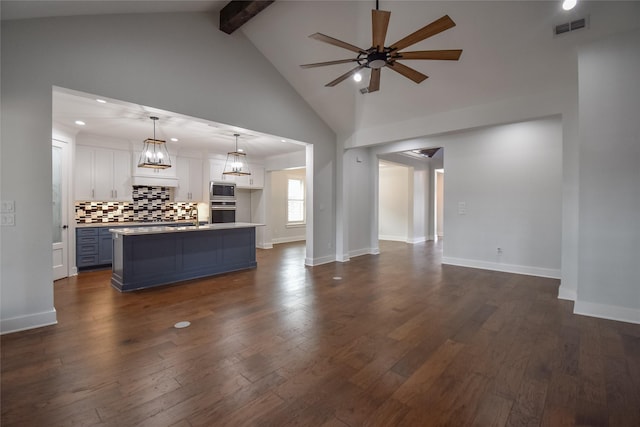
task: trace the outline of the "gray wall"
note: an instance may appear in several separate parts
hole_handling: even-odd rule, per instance
[[[371,253],[377,251],[377,242],[374,246],[370,238],[372,223],[372,209],[368,208],[372,199],[373,185],[371,177],[371,160],[368,149],[354,149],[346,152],[344,157],[348,188],[346,201],[347,207],[346,213],[349,222],[348,235],[349,249],[347,253],[349,257]]]
[[[580,220],[579,285],[577,295],[576,312],[593,313],[607,318],[640,321],[640,87],[637,80],[640,75],[640,32],[636,31],[584,47],[579,53],[579,86],[580,90],[579,113],[581,143],[580,148]]]
[[[552,118],[487,128],[445,138],[444,168],[446,176],[444,192],[444,225],[446,231],[443,262],[560,278],[560,268],[562,188],[562,132],[560,118]]]
[[[335,135],[271,65],[239,31],[230,36],[217,30],[217,15],[195,13],[86,16],[65,18],[6,21],[2,22],[1,131],[2,147],[0,183],[2,200],[15,200],[16,226],[2,228],[0,261],[2,331],[16,330],[55,322],[53,299],[51,255],[51,92],[54,85],[145,105],[307,142],[313,145],[313,169],[314,180],[313,204],[323,208],[313,215],[312,231],[317,238],[308,252],[308,261],[334,259],[335,222],[334,213]]]
[[[439,166],[443,158],[446,181],[444,192],[444,220],[445,232],[443,262],[452,264],[560,278],[562,227],[562,126],[559,116],[512,124],[495,126],[389,145],[378,151],[401,149],[424,147],[444,147],[440,154],[429,161],[432,167]],[[432,204],[427,205],[428,226],[433,227]],[[466,203],[466,213],[458,214],[458,202]],[[383,224],[384,213],[380,213],[380,224]],[[431,178],[427,183],[430,188],[434,182]],[[380,157],[389,158],[389,155],[380,153]],[[497,247],[504,251],[498,256]],[[380,178],[385,173],[381,167]],[[382,188],[380,194],[382,206]]]

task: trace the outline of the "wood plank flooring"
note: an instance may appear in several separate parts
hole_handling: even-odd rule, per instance
[[[2,336],[1,426],[275,426],[394,426],[640,426],[640,326],[573,315],[571,302],[557,300],[558,280],[440,265],[441,248],[434,242],[412,245],[381,241],[381,255],[356,257],[349,262],[303,267],[304,246],[296,243],[258,251],[258,268],[163,288],[122,294],[109,287],[110,271],[90,272],[54,283],[58,325]],[[188,329],[174,329],[173,325],[182,319],[192,322]]]

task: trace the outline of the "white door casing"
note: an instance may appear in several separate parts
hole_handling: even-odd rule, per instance
[[[52,140],[52,190],[53,226],[52,253],[53,279],[56,280],[69,276],[68,263],[68,236],[69,232],[68,221],[68,145],[62,141]]]

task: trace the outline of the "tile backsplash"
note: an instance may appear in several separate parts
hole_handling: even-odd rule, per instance
[[[190,212],[197,207],[197,203],[185,202],[171,202],[171,189],[167,187],[134,186],[132,194],[133,202],[97,201],[75,201],[75,215],[76,223],[82,224],[95,223],[116,223],[150,221],[169,221],[194,219]]]

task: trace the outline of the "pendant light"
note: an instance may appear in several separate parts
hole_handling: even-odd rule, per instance
[[[229,175],[242,176],[251,175],[251,173],[248,166],[246,153],[240,149],[238,149],[238,137],[241,135],[237,134],[234,134],[235,138],[235,151],[229,152],[226,160],[223,175]]]
[[[155,124],[159,117],[151,116],[150,119],[154,122],[153,139],[147,138],[143,144],[143,149],[138,162],[138,167],[158,169],[166,169],[171,167],[171,160],[167,149],[165,140],[156,139]]]

